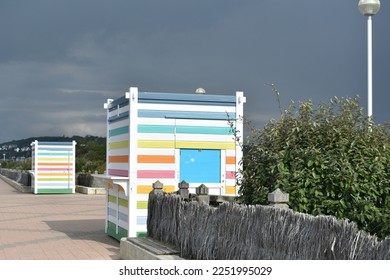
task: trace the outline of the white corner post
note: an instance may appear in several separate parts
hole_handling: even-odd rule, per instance
[[[367,76],[368,96],[368,117],[372,117],[373,111],[373,107],[372,86],[372,17],[370,14],[367,18],[367,62],[368,66],[367,70],[368,70]]]
[[[367,16],[367,78],[368,110],[367,108],[368,113],[368,117],[371,118],[373,114],[373,110],[372,83],[372,18],[380,9],[381,3],[380,5],[380,0],[360,0],[358,4],[358,8],[362,15]]]
[[[138,87],[130,87],[129,92],[126,93],[126,96],[129,100],[129,176],[128,205],[129,214],[128,237],[136,237],[137,233],[137,167],[138,143],[137,145],[138,139],[137,135],[138,125]]]
[[[104,110],[105,108],[107,112],[106,119],[106,155],[106,167],[105,171],[106,175],[108,175],[109,163],[109,125],[108,121],[109,117],[109,113],[110,105],[113,101],[113,99],[107,99],[107,101],[108,102],[104,103]]]
[[[235,122],[236,136],[237,136],[235,140],[236,140],[236,178],[241,179],[241,175],[239,172],[240,169],[242,169],[242,162],[241,160],[243,156],[243,150],[242,152],[243,142],[243,130],[244,128],[243,123],[244,113],[244,109],[243,107],[246,102],[246,97],[245,97],[243,92],[241,91],[237,91],[236,94],[236,118]],[[236,186],[236,195],[238,195],[238,187],[240,186]]]

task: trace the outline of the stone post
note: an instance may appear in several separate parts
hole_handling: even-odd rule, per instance
[[[287,209],[289,208],[288,204],[289,200],[289,194],[287,193],[282,192],[278,187],[275,191],[268,194],[268,200],[270,204],[269,205],[273,207],[281,208],[285,208]]]
[[[163,192],[163,183],[161,183],[158,179],[156,182],[152,184],[153,188],[152,192],[155,194],[160,193],[162,194]]]
[[[208,187],[203,184],[200,185],[200,186],[196,188],[197,200],[201,205],[202,202],[207,204],[208,205],[210,204],[210,200],[209,191]]]
[[[187,200],[189,200],[189,183],[187,183],[187,182],[183,180],[183,181],[178,184],[179,190],[178,189],[178,194],[180,195],[182,199]]]

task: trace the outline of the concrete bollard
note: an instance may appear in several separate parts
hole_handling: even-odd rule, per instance
[[[268,194],[268,200],[270,204],[269,205],[273,207],[284,208],[289,208],[288,204],[289,200],[289,194],[282,192],[278,187],[275,191]]]

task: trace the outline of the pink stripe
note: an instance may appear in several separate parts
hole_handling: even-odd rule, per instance
[[[38,171],[68,171],[68,168],[38,168]],[[69,170],[73,170],[71,167]]]
[[[128,175],[128,171],[126,170],[110,169],[109,168],[108,173],[109,175],[122,176],[127,177]]]
[[[166,171],[154,170],[141,170],[137,171],[137,178],[152,178],[161,179],[159,178],[171,179],[175,178],[175,171],[170,170]]]
[[[236,179],[236,173],[233,171],[227,171],[226,174],[226,179]]]

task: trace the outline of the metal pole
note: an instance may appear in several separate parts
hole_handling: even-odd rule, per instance
[[[368,117],[372,117],[373,112],[372,95],[372,17],[370,14],[367,18],[367,43],[368,61],[367,59],[368,67],[368,113]]]

